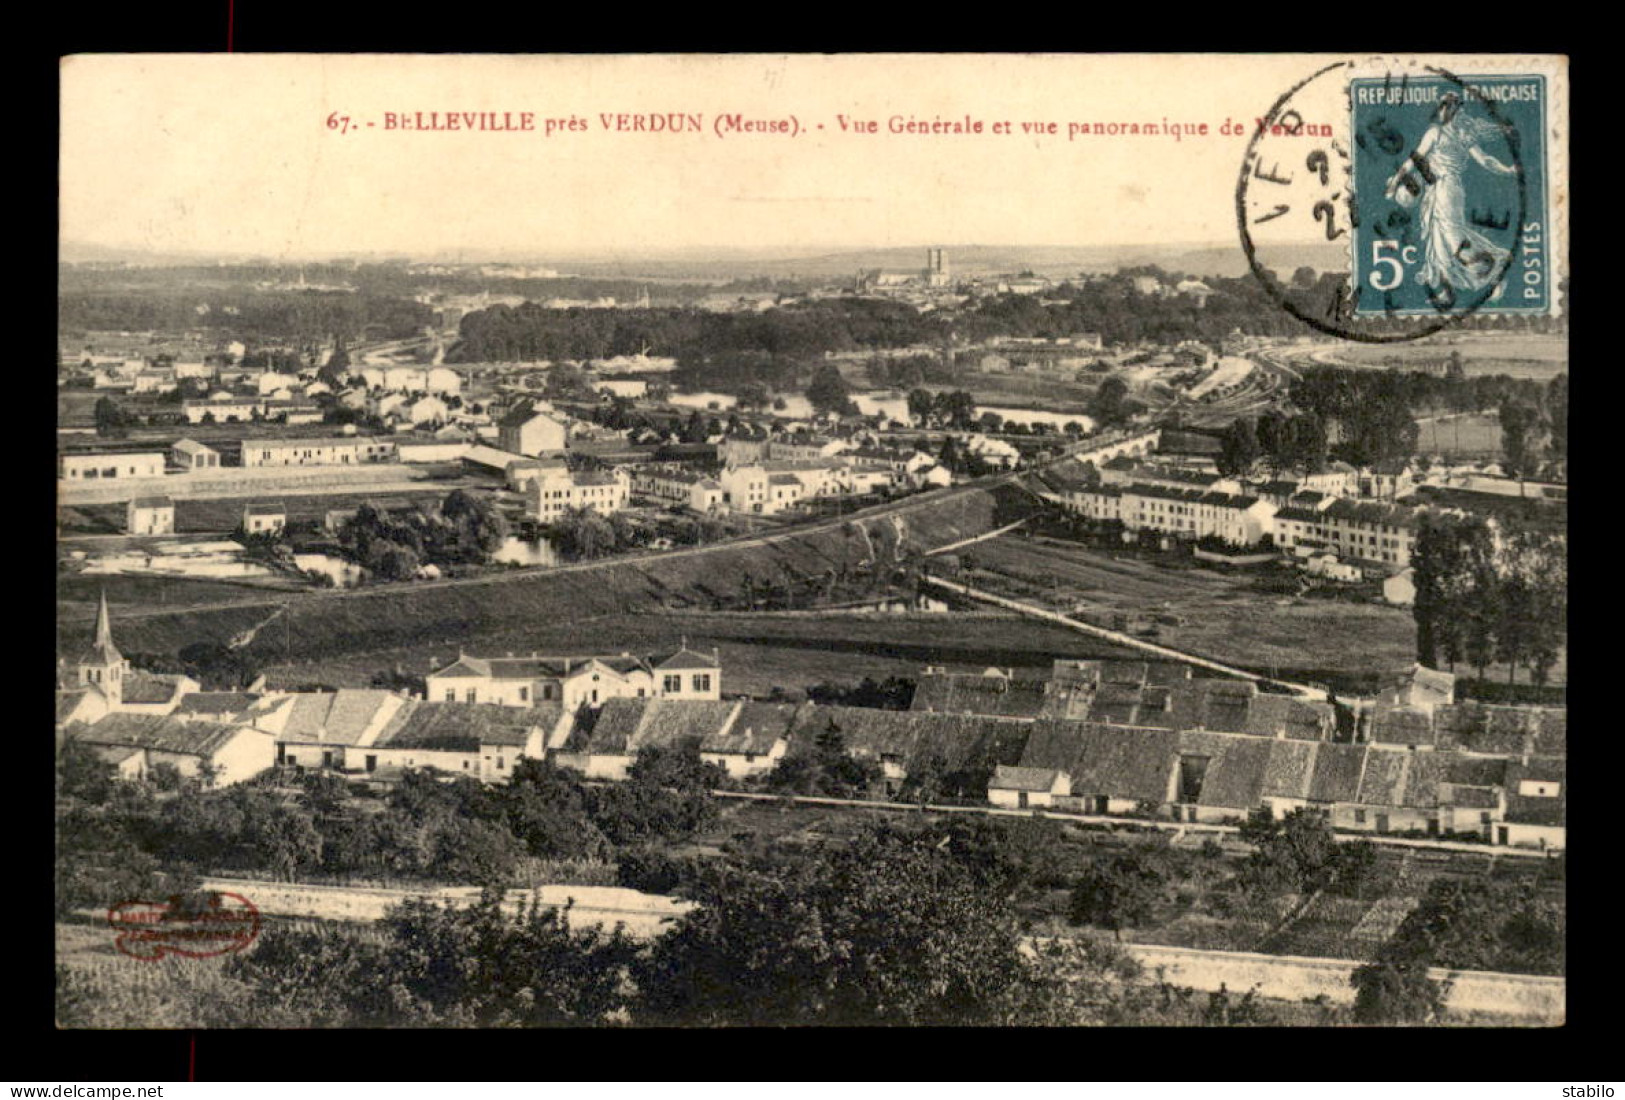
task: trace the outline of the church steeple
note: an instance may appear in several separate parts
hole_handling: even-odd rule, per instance
[[[110,617],[104,589],[101,593],[94,642],[79,662],[79,682],[98,688],[115,706],[122,700],[122,683],[127,663],[112,641]]]

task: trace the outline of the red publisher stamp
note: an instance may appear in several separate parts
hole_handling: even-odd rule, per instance
[[[190,898],[173,897],[163,902],[126,901],[108,909],[108,922],[116,933],[115,946],[123,955],[152,962],[170,955],[192,958],[206,958],[243,950],[256,939],[263,924],[259,910],[246,898],[235,893],[213,892],[204,897]]]

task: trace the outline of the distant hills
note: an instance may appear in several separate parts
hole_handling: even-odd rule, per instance
[[[862,270],[916,270],[924,267],[927,244],[918,246],[826,251],[802,249],[739,248],[627,251],[611,248],[595,254],[517,255],[472,250],[453,257],[444,254],[420,258],[427,263],[542,263],[569,274],[592,277],[636,277],[732,280],[756,277],[820,279],[851,276]],[[1028,271],[1056,278],[1083,272],[1102,273],[1151,263],[1168,271],[1198,276],[1238,277],[1250,270],[1238,243],[1183,245],[1021,246],[976,246],[944,247],[952,274],[970,276]],[[63,241],[60,260],[70,263],[123,263],[146,266],[248,263],[299,263],[297,258],[195,253],[163,253]],[[1289,249],[1275,248],[1267,260],[1284,278],[1301,266],[1334,272],[1346,264],[1346,251],[1337,244],[1308,244]],[[403,256],[353,254],[304,257],[304,262],[329,262],[342,259],[368,263],[403,262]]]
[[[985,275],[1026,271],[1054,277],[1086,272],[1105,273],[1128,267],[1154,264],[1166,270],[1199,276],[1238,277],[1250,270],[1238,243],[1159,246],[968,246],[944,248],[953,275]],[[924,268],[926,245],[785,255],[769,251],[591,259],[586,257],[560,258],[555,262],[583,275],[632,275],[740,278],[755,276],[828,278],[852,275],[863,269],[912,270]],[[1321,271],[1338,271],[1346,262],[1346,250],[1336,245],[1311,245],[1277,251],[1267,259],[1286,276],[1301,265]]]

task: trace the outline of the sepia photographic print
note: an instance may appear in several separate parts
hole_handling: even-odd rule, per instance
[[[62,58],[56,436],[55,1024],[62,1029],[972,1026],[1553,1028],[1565,1023],[1568,340],[1568,60],[1552,55],[1240,55],[78,55]]]

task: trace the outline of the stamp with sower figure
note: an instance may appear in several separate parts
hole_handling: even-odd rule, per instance
[[[1553,71],[1509,63],[1470,73],[1418,62],[1334,63],[1317,71],[1285,93],[1262,121],[1244,160],[1236,201],[1243,244],[1255,272],[1283,307],[1323,333],[1360,341],[1387,342],[1423,337],[1477,314],[1545,316],[1558,312],[1560,265],[1554,222],[1553,148],[1561,132],[1554,111]],[[1349,283],[1325,309],[1308,309],[1270,278],[1271,255],[1305,236],[1348,244]]]

